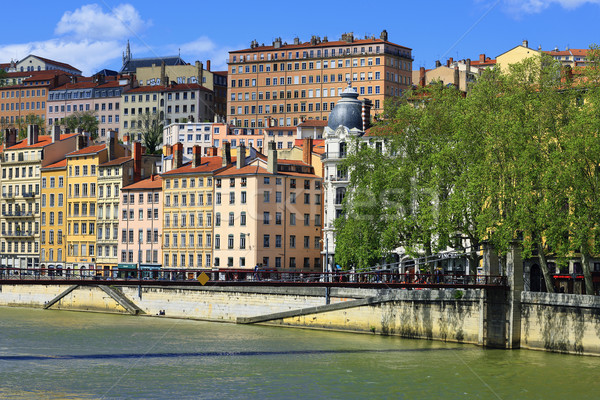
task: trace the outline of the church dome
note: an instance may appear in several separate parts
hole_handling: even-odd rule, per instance
[[[341,94],[341,100],[339,100],[329,115],[328,123],[328,127],[333,130],[337,129],[340,125],[345,127],[349,130],[355,128],[363,131],[362,108],[362,102],[358,98],[358,94],[356,90],[349,85]]]

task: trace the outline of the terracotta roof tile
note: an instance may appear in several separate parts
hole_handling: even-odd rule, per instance
[[[86,147],[80,150],[69,153],[66,156],[68,157],[84,155],[90,154],[94,154],[99,152],[106,148],[106,144],[100,144],[98,145],[94,145]]]
[[[50,169],[54,169],[65,168],[67,164],[67,162],[66,158],[63,159],[55,163],[48,165],[41,169],[44,169],[42,170]]]
[[[52,137],[48,135],[40,135],[37,142],[29,147],[27,139],[23,139],[18,143],[13,146],[5,149],[7,150],[14,150],[28,148],[37,148],[44,147],[48,145],[52,144]],[[64,134],[60,136],[60,140],[64,140],[71,137],[78,135],[76,132],[72,134]]]
[[[153,175],[148,178],[138,182],[132,184],[122,188],[122,190],[134,190],[157,189],[162,189],[162,177],[159,175]]]
[[[122,157],[111,160],[99,165],[101,167],[113,166],[118,165],[124,164],[126,162],[132,159],[132,157],[128,156],[126,157]]]
[[[164,173],[161,175],[165,176],[181,174],[206,173],[215,171],[222,167],[222,157],[201,157],[201,166],[194,168],[192,166],[192,162],[189,162],[183,166],[179,168]]]
[[[305,120],[305,121],[299,124],[298,126],[301,127],[323,127],[327,126],[328,122],[329,121],[321,120]]]
[[[269,51],[280,51],[297,50],[305,48],[310,49],[337,46],[351,46],[367,44],[387,44],[400,47],[409,50],[413,49],[380,39],[358,39],[350,43],[343,41],[333,41],[323,42],[313,45],[309,42],[301,43],[297,45],[293,44],[289,44],[285,45],[282,43],[281,47],[277,48],[273,46],[260,46],[253,48],[241,49],[243,50],[230,51],[230,54],[246,53],[250,52]],[[375,55],[383,55],[383,53],[378,54],[372,54]]]

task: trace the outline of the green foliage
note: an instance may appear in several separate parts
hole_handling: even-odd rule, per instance
[[[158,114],[153,114],[147,111],[146,113],[140,114],[138,116],[132,123],[131,133],[139,132],[142,136],[142,142],[146,149],[146,153],[151,154],[156,154],[161,151],[160,147],[162,142],[163,124]]]
[[[87,111],[83,112],[77,111],[69,116],[61,120],[61,125],[65,125],[71,132],[74,132],[81,128],[85,132],[89,132],[92,139],[96,139],[98,136],[98,129],[99,123],[94,111]]]
[[[483,240],[489,241],[502,253],[521,236],[525,258],[536,252],[549,290],[553,286],[545,258],[550,256],[559,264],[579,253],[586,265],[592,250],[599,248],[600,188],[600,49],[593,45],[583,75],[575,70],[574,78],[550,57],[532,58],[511,66],[507,73],[487,69],[472,86],[468,96],[462,96],[456,89],[436,84],[406,92],[403,98],[387,105],[384,119],[377,126],[372,141],[384,141],[383,152],[357,143],[346,164],[351,172],[349,191],[344,202],[345,217],[337,220],[336,258],[345,266],[369,267],[401,246],[409,255],[426,255],[459,244],[465,240],[476,250]],[[479,262],[479,254],[466,251],[474,265]],[[591,274],[583,266],[587,284],[591,284]]]

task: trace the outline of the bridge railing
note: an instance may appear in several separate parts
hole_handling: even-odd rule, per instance
[[[420,287],[435,286],[439,287],[454,286],[507,286],[506,276],[479,275],[468,275],[457,273],[437,273],[433,274],[411,273],[401,273],[390,270],[379,270],[363,272],[354,272],[346,271],[327,273],[315,272],[286,271],[257,269],[132,269],[94,270],[49,269],[43,268],[0,268],[0,280],[7,281],[63,281],[75,282],[94,281],[129,282],[153,284],[177,282],[191,284],[197,284],[199,277],[204,273],[213,284],[241,283],[246,284],[258,283],[315,284],[329,284],[350,285],[370,284],[412,287]]]

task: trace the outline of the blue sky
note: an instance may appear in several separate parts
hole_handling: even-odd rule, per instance
[[[449,57],[475,59],[482,53],[494,57],[528,39],[530,47],[546,49],[586,48],[593,43],[599,43],[600,0],[513,0],[401,1],[395,0],[334,2],[306,0],[298,2],[267,1],[255,2],[231,0],[227,2],[211,1],[122,1],[103,0],[95,2],[61,0],[61,2],[29,1],[3,4],[3,34],[0,40],[0,62],[23,58],[30,53],[70,63],[88,75],[103,68],[120,69],[121,55],[129,38],[134,57],[176,55],[179,51],[186,62],[212,60],[213,70],[226,69],[227,51],[249,47],[251,40],[267,44],[279,36],[290,43],[296,35],[303,41],[310,40],[311,35],[328,36],[330,40],[338,39],[344,32],[354,32],[354,36],[379,35],[384,28],[388,31],[390,41],[412,48],[415,61],[413,68],[431,67],[437,59],[444,60]]]

